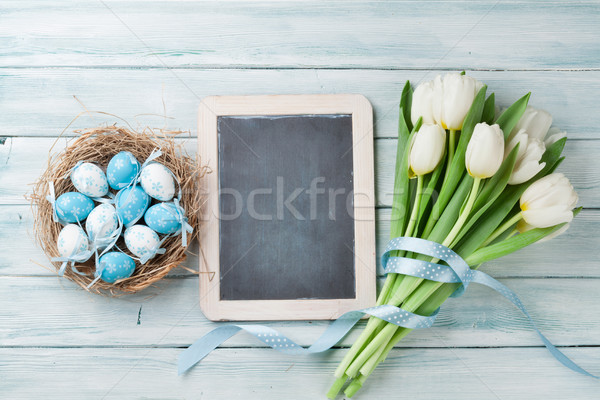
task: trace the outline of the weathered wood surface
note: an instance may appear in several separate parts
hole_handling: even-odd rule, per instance
[[[166,279],[144,293],[116,300],[89,294],[71,283],[58,278],[36,277],[0,277],[0,305],[0,345],[24,347],[37,346],[68,347],[73,345],[92,347],[120,346],[179,347],[186,346],[220,324],[208,321],[203,317],[198,305],[197,292],[198,283],[195,277]],[[463,297],[446,302],[435,324],[435,328],[414,332],[399,344],[403,347],[447,347],[541,346],[541,342],[523,315],[501,296],[484,287],[473,285]],[[596,345],[600,332],[600,310],[597,306],[598,279],[502,279],[502,282],[517,292],[542,331],[558,345],[570,346],[583,345]],[[300,322],[267,322],[303,345],[309,345],[318,338],[330,322],[325,321]],[[225,347],[265,347],[261,342],[246,334],[240,334],[226,342]],[[349,346],[358,335],[356,331],[342,341],[341,346]],[[584,319],[574,310],[587,310]]]
[[[600,374],[600,289],[600,200],[600,135],[596,121],[600,76],[600,2],[508,1],[281,2],[108,1],[85,2],[59,1],[1,1],[0,6],[0,360],[0,398],[107,398],[306,399],[323,398],[334,368],[346,350],[339,348],[315,357],[290,357],[271,351],[244,333],[233,338],[183,378],[176,375],[176,360],[182,349],[216,325],[206,320],[198,309],[198,279],[180,268],[146,293],[114,299],[92,296],[35,263],[49,264],[32,239],[32,216],[24,196],[43,169],[53,141],[77,114],[87,109],[117,114],[135,126],[164,126],[190,131],[183,143],[193,155],[195,150],[197,107],[202,97],[216,94],[361,93],[373,103],[375,127],[378,256],[388,240],[398,100],[404,81],[421,82],[447,70],[463,70],[487,83],[499,103],[506,106],[531,89],[531,104],[551,111],[556,125],[570,133],[561,170],[573,181],[585,209],[560,240],[535,245],[483,267],[518,293],[543,332],[568,355],[595,374]],[[434,328],[410,334],[370,378],[360,398],[597,399],[598,382],[565,369],[549,355],[522,315],[498,295],[474,284],[462,298],[447,301]],[[303,344],[310,344],[324,331],[327,321],[268,323]],[[122,121],[114,116],[81,116],[72,129]],[[195,269],[198,260],[192,254],[185,265]],[[358,333],[354,332],[341,343],[348,346]]]
[[[175,119],[166,121],[169,127],[189,130],[194,137],[197,132],[197,109],[201,98],[209,95],[359,93],[367,97],[374,107],[374,134],[378,137],[397,137],[397,118],[399,97],[404,83],[409,79],[415,85],[421,81],[430,79],[445,71],[433,70],[279,69],[272,70],[256,69],[155,69],[19,68],[0,68],[0,122],[2,129],[0,135],[15,136],[57,136],[76,115],[86,110],[113,113],[135,125],[139,124],[162,127],[165,123],[164,114]],[[600,70],[570,71],[551,71],[469,71],[469,74],[485,82],[496,95],[497,104],[507,107],[528,91],[532,92],[531,104],[552,112],[555,125],[568,132],[571,138],[600,138],[600,133],[589,117],[597,112],[597,94],[600,90]],[[78,120],[72,127],[86,128],[105,122],[122,122],[116,118],[96,115]],[[65,134],[74,135],[69,129]]]
[[[0,48],[4,48],[1,66],[64,66],[165,67],[251,68],[262,67],[312,68],[316,67],[388,69],[392,68],[435,69],[517,69],[600,68],[597,16],[600,8],[596,1],[562,2],[488,1],[439,1],[435,3],[414,1],[376,2],[313,1],[275,2],[188,2],[107,1],[78,3],[75,8],[71,1],[3,1]]]
[[[296,399],[301,400],[324,399],[334,370],[346,350],[339,350],[316,356],[285,356],[268,349],[218,349],[208,356],[201,366],[196,368],[188,375],[179,378],[175,372],[176,360],[181,349],[165,348],[31,348],[25,349],[3,348],[0,352],[0,359],[12,361],[0,363],[0,374],[6,398],[35,398],[43,393],[43,399],[121,399],[126,398],[189,399],[227,399],[244,400],[249,398]],[[537,398],[548,400],[562,400],[566,399],[597,400],[598,381],[567,371],[542,348],[492,348],[484,349],[462,348],[417,349],[396,349],[371,377],[357,398],[364,399],[394,399],[417,398],[439,399],[514,400]],[[600,356],[599,348],[566,348],[564,354],[579,360],[583,366],[593,367]]]

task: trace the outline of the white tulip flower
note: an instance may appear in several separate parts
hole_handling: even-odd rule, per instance
[[[434,124],[435,122],[433,115],[433,111],[432,107],[434,90],[432,80],[418,85],[414,92],[412,97],[411,114],[411,120],[414,125],[417,121],[421,116],[423,124]]]
[[[451,130],[461,130],[463,125],[464,120],[479,90],[483,87],[482,83],[471,77],[457,73],[448,73],[443,78],[438,75],[433,82],[433,115],[436,123],[440,124],[443,128]]]
[[[544,143],[547,148],[559,140],[567,136],[567,133],[555,127],[551,127],[547,134],[545,140],[544,138]]]
[[[547,236],[546,236],[536,242],[539,243],[545,242],[555,238],[561,235],[569,229],[571,223],[568,223],[556,231]],[[535,227],[522,220],[517,224],[516,228],[521,234],[535,228]]]
[[[568,179],[561,173],[553,173],[532,183],[522,195],[520,199],[520,205],[522,217],[526,223],[537,228],[544,228],[553,226],[562,223],[569,223],[573,218],[573,209],[578,201],[578,197],[571,184]]]
[[[449,73],[444,76],[438,75],[431,81],[425,82],[418,85],[413,94],[411,113],[411,119],[414,125],[420,116],[423,118],[423,123],[434,124],[440,124],[444,129],[457,130],[461,130],[465,118],[471,106],[476,95],[483,86],[482,83],[471,77],[457,73]]]
[[[471,138],[466,149],[465,160],[465,164],[468,172],[472,177],[482,179],[488,178],[494,175],[497,171],[502,163],[504,156],[504,135],[498,124],[495,124],[491,126],[485,123],[478,123],[475,127]]]
[[[505,147],[504,154],[506,158],[519,143],[519,147],[514,167],[508,182],[508,184],[513,185],[519,184],[527,181],[532,178],[545,167],[545,163],[539,163],[545,151],[545,145],[541,140],[530,137],[525,130],[521,129],[513,138],[509,140]]]
[[[543,141],[552,124],[552,116],[546,111],[528,106],[520,119],[511,133],[511,139],[519,130],[524,129],[528,133],[530,137],[538,139]]]
[[[444,153],[446,138],[446,132],[441,126],[433,124],[423,124],[413,138],[410,150],[410,167],[415,176],[419,176],[427,174],[433,171],[437,166],[441,160]]]

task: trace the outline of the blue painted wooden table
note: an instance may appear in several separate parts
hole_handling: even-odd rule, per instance
[[[183,378],[176,375],[176,358],[183,348],[214,327],[199,311],[197,276],[178,268],[158,286],[135,296],[111,299],[91,295],[46,269],[49,264],[32,239],[32,215],[24,196],[44,168],[50,147],[71,119],[84,110],[99,110],[115,114],[134,124],[186,129],[191,133],[181,141],[194,153],[197,133],[195,119],[200,97],[216,94],[362,93],[372,102],[375,112],[378,253],[388,237],[399,91],[407,78],[416,83],[445,70],[463,70],[488,84],[500,103],[508,104],[531,89],[531,104],[552,111],[555,125],[568,130],[567,158],[561,169],[574,182],[584,209],[567,233],[557,241],[537,245],[485,266],[485,270],[517,291],[544,333],[585,368],[600,375],[600,245],[598,223],[600,219],[600,137],[597,120],[600,88],[600,4],[596,1],[566,2],[479,1],[395,2],[254,2],[58,1],[2,1],[0,14],[0,398],[105,398],[308,399],[323,398],[335,366],[357,334],[347,337],[339,347],[321,356],[289,357],[260,346],[258,342],[243,334],[233,338]],[[409,335],[370,379],[359,398],[536,399],[597,399],[600,383],[567,370],[550,356],[522,316],[498,295],[473,286],[463,298],[447,301],[434,328]],[[269,323],[303,344],[311,344],[327,326],[326,321]],[[93,115],[77,120],[75,128],[122,121],[113,117]],[[191,255],[186,266],[196,268],[197,258]]]

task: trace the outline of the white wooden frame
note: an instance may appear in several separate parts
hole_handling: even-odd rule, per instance
[[[322,95],[217,96],[204,98],[199,108],[198,151],[202,162],[208,164],[212,172],[200,180],[200,190],[206,199],[202,210],[199,238],[202,255],[200,259],[200,306],[206,317],[211,320],[288,320],[335,319],[345,312],[375,305],[376,283],[373,136],[372,106],[364,96],[353,94],[326,94]],[[351,114],[353,135],[355,258],[355,299],[249,300],[220,300],[219,231],[219,188],[217,120],[219,116],[238,116],[307,115],[312,114]]]

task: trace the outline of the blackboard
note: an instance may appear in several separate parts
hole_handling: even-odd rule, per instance
[[[220,212],[220,267],[221,285],[220,298],[224,300],[315,299],[355,298],[354,251],[354,231],[352,198],[346,207],[353,188],[352,137],[352,115],[298,115],[290,116],[218,117]],[[329,193],[338,194],[330,198]]]
[[[334,318],[347,310],[372,305],[375,295],[375,275],[372,113],[368,100],[358,95],[330,95],[290,96],[217,96],[204,99],[199,115],[199,153],[213,172],[201,180],[201,195],[207,196],[206,207],[202,211],[200,273],[200,295],[202,309],[209,319],[216,320],[307,319]]]

